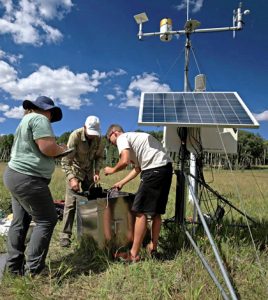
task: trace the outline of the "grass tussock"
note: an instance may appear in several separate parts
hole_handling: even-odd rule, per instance
[[[1,282],[1,299],[15,300],[74,299],[146,299],[222,299],[221,295],[185,235],[184,230],[172,222],[165,221],[161,231],[159,257],[155,259],[150,258],[144,248],[141,253],[142,261],[135,264],[124,264],[113,260],[109,248],[100,251],[94,241],[89,239],[77,240],[75,232],[71,247],[66,249],[60,248],[58,241],[61,223],[57,224],[53,236],[47,260],[48,268],[46,274],[33,277],[15,277],[5,273]],[[217,170],[213,173],[205,172],[207,182],[222,195],[231,201],[231,203],[254,219],[256,223],[249,222],[241,214],[216,200],[210,194],[201,204],[203,210],[208,214],[213,215],[218,204],[224,207],[225,213],[221,222],[210,222],[209,227],[233,286],[239,299],[268,299],[268,283],[268,191],[267,187],[268,169],[249,171],[229,171]],[[209,241],[202,226],[198,224],[193,225],[188,222],[192,216],[192,207],[187,201],[186,210],[186,226],[189,232],[195,232],[195,240],[224,289],[228,293]],[[58,167],[54,174],[50,187],[55,200],[64,199],[65,187],[64,175]],[[8,191],[3,187],[2,176],[4,165],[0,163],[0,206],[6,213],[10,212],[10,197]],[[174,216],[174,208],[176,185],[176,179],[174,175],[166,214],[164,218],[168,220]],[[101,183],[103,188],[109,188],[116,181],[123,176],[122,172],[112,176],[101,176]],[[125,187],[125,192],[136,192],[139,183],[138,179]],[[6,238],[0,235],[0,253],[6,252]]]

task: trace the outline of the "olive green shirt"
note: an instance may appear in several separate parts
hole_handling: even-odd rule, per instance
[[[72,132],[69,138],[67,145],[70,148],[74,148],[73,152],[67,156],[62,158],[61,163],[62,168],[65,172],[68,180],[73,178],[77,178],[82,182],[87,175],[88,179],[93,181],[94,174],[98,174],[102,166],[104,152],[104,148],[101,142],[101,138],[95,138],[90,141],[86,139],[83,127]]]
[[[8,164],[10,168],[20,173],[29,175],[39,177],[50,179],[55,167],[55,162],[53,157],[49,157],[45,155],[40,151],[38,146],[35,141],[42,138],[49,137],[55,137],[50,122],[46,116],[33,112],[25,115],[22,119],[18,127],[17,126],[11,153],[11,159]]]

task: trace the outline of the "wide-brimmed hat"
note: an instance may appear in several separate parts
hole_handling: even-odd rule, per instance
[[[99,136],[101,135],[100,126],[100,122],[98,117],[94,116],[88,116],[86,120],[85,125],[86,132],[88,135],[92,135]]]
[[[35,101],[25,100],[23,102],[23,108],[26,109],[34,109],[39,108],[39,109],[47,111],[48,109],[51,113],[51,123],[54,122],[60,121],[62,118],[62,110],[54,104],[53,100],[48,97],[44,96],[38,96]]]

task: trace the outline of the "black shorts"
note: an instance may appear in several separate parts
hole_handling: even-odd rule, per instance
[[[138,213],[144,213],[152,216],[156,214],[163,214],[165,213],[167,201],[172,179],[172,164],[168,163],[166,166],[145,170],[141,172],[141,182],[138,190],[135,197],[132,207],[132,211]]]

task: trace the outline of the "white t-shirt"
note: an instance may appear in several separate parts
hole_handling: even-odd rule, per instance
[[[122,150],[126,149],[130,149],[130,160],[136,167],[140,167],[142,171],[143,170],[164,166],[169,162],[171,162],[170,158],[164,149],[162,145],[157,139],[150,135],[146,133],[140,132],[127,132],[120,135],[117,139],[117,145],[120,156]]]

